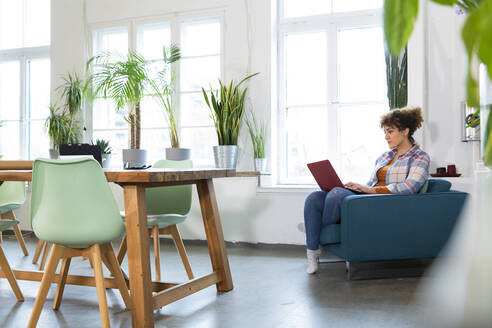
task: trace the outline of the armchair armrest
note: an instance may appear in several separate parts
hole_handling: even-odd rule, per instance
[[[437,256],[441,249],[447,241],[460,214],[468,194],[455,191],[408,195],[356,195],[347,197],[342,203],[341,216],[341,243],[349,260],[358,261],[415,258],[429,258]]]

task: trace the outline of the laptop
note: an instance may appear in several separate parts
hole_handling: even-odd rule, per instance
[[[349,190],[357,194],[362,194],[364,193],[358,190],[345,187],[344,186],[329,160],[317,161],[319,162],[308,163],[307,165],[313,176],[321,189],[325,191],[329,191],[335,187],[341,187]]]

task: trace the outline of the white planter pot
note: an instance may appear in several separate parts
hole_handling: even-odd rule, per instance
[[[265,158],[255,158],[254,161],[254,167],[255,171],[260,171],[258,172],[262,173],[266,172],[267,164],[267,159]]]
[[[123,149],[122,156],[123,154],[123,164],[124,168],[141,168],[147,165],[147,151],[143,149]]]
[[[239,149],[237,145],[222,145],[220,146],[214,146],[213,148],[215,164],[216,168],[236,168],[239,153]]]
[[[166,157],[165,155],[166,160],[175,160],[173,161],[189,160],[191,157],[191,150],[188,148],[166,148],[165,151]]]
[[[111,158],[111,154],[101,154],[102,160],[102,167],[105,168],[106,168],[110,167]]]

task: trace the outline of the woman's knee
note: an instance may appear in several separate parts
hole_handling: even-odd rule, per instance
[[[322,191],[315,191],[308,195],[306,199],[305,200],[305,208],[307,208],[322,204],[324,201],[325,196],[326,192]]]

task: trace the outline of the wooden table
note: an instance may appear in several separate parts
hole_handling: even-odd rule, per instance
[[[128,249],[129,282],[132,301],[132,319],[133,327],[154,327],[154,322],[153,310],[161,307],[214,284],[219,292],[226,292],[234,289],[226,251],[213,183],[213,178],[236,177],[236,171],[228,169],[148,169],[146,170],[106,170],[105,174],[108,181],[117,183],[123,187],[126,221]],[[146,219],[145,191],[146,187],[168,186],[182,184],[196,184],[199,198],[213,272],[181,284],[151,281],[149,237]],[[0,161],[0,181],[32,181],[32,170],[26,170],[29,161],[18,162],[9,166],[7,161]],[[88,276],[68,275],[67,284],[95,286],[94,278]],[[43,272],[14,270],[16,278],[22,280],[41,281]],[[105,288],[117,288],[112,278],[105,278]],[[14,168],[23,168],[18,171]],[[55,281],[59,279],[58,274]],[[1,272],[0,277],[4,277]]]

